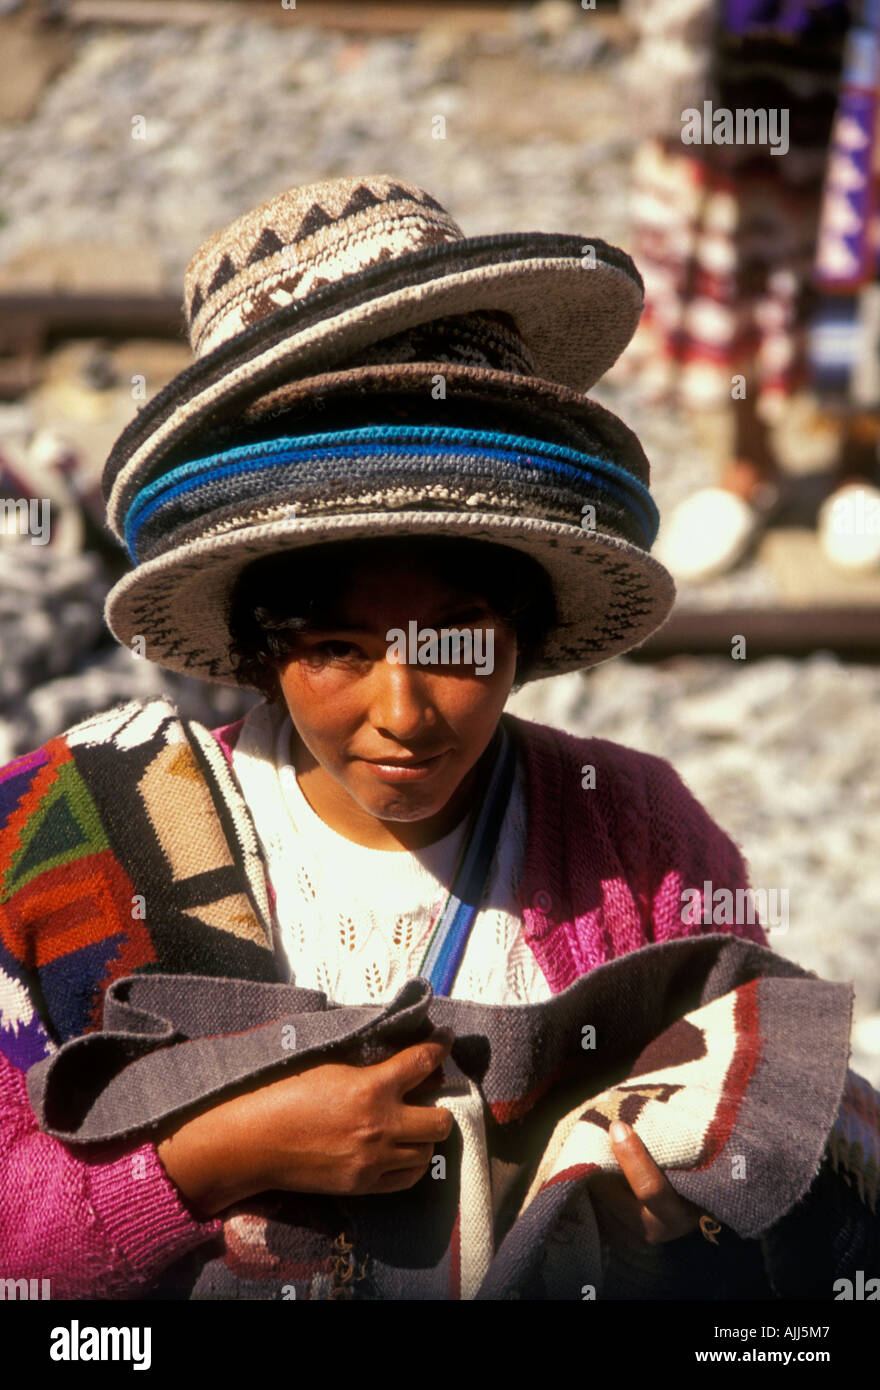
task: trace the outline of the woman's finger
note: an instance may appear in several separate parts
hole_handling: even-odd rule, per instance
[[[419,1167],[415,1168],[387,1170],[381,1177],[377,1179],[371,1191],[378,1194],[396,1192],[406,1190],[414,1186],[424,1176],[425,1168]]]
[[[698,1209],[678,1195],[646,1149],[641,1139],[630,1126],[616,1122],[610,1127],[609,1136],[617,1161],[633,1195],[661,1227],[670,1232],[683,1233],[697,1224]]]

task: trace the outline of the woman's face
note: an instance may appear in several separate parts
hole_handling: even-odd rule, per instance
[[[352,570],[344,592],[333,604],[328,626],[299,635],[292,656],[279,671],[281,689],[299,740],[292,748],[299,784],[314,810],[333,828],[358,843],[382,849],[418,848],[446,835],[466,813],[480,758],[491,740],[514,679],[517,652],[515,632],[492,612],[484,598],[452,587],[418,564],[417,551],[383,560],[380,572],[364,563]],[[455,665],[441,649],[436,664],[423,664],[394,649],[393,629],[409,634],[412,621],[416,630],[453,628],[473,634],[470,653],[465,638]],[[381,763],[431,760],[404,780]]]

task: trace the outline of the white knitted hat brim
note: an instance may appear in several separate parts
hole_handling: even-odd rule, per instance
[[[676,593],[669,572],[646,552],[622,538],[557,522],[487,513],[399,511],[296,518],[285,508],[273,507],[258,522],[197,540],[142,564],[118,582],[107,597],[104,616],[117,641],[165,668],[223,684],[237,685],[229,652],[228,603],[236,579],[250,562],[267,554],[325,542],[405,534],[443,534],[493,542],[524,551],[544,567],[552,584],[560,620],[537,655],[529,680],[586,668],[636,647],[669,618]],[[639,590],[634,613],[632,601],[633,585]]]

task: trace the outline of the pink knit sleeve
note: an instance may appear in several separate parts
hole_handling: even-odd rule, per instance
[[[198,1221],[185,1205],[150,1142],[117,1154],[113,1159],[85,1157],[41,1131],[28,1099],[24,1073],[0,1053],[0,1278],[49,1279],[51,1299],[136,1298],[169,1264],[222,1232],[222,1220]]]
[[[740,849],[689,790],[675,769],[662,758],[646,757],[644,790],[648,825],[648,875],[647,888],[650,940],[658,941],[713,932],[728,932],[767,947],[769,943],[762,923],[768,911],[774,914],[782,901],[779,885],[750,886],[747,866]]]

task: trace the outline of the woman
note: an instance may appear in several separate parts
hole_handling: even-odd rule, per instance
[[[814,1291],[873,1253],[878,1222],[848,1183],[859,1163],[834,1115],[859,1124],[866,1166],[877,1140],[862,1081],[847,1074],[849,998],[771,956],[758,918],[741,907],[748,886],[741,854],[662,760],[504,715],[510,689],[535,677],[587,667],[639,642],[669,614],[673,585],[647,551],[657,527],[643,451],[623,424],[583,395],[629,341],[641,306],[641,281],[625,254],[594,240],[534,234],[468,240],[429,194],[381,175],[288,190],[210,238],[187,270],[187,305],[197,362],[142,410],[113,448],[104,475],[109,522],[136,565],[107,599],[110,630],[137,655],[265,695],[243,721],[212,732],[181,720],[168,701],[133,702],[90,719],[3,770],[0,926],[4,988],[3,1232],[9,1276],[37,1269],[71,1296],[288,1297],[683,1297]],[[762,1085],[796,1081],[810,1052],[811,1098],[765,1125],[747,1198],[728,1161],[746,1160]],[[815,1239],[829,1221],[847,1249]],[[808,989],[792,1024],[791,989]]]

